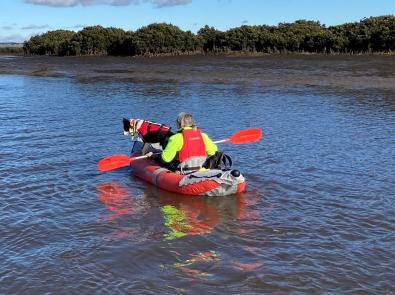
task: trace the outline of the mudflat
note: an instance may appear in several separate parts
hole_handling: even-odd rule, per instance
[[[16,56],[0,56],[0,74],[11,74],[47,77],[72,77],[84,82],[119,79],[140,82],[163,82],[240,83],[267,86],[310,86],[333,87],[345,89],[355,89],[378,88],[385,90],[395,90],[395,56],[380,56],[370,55],[354,56],[336,55],[332,56],[322,55],[270,55],[268,56],[237,57],[231,56],[181,56],[148,58],[144,57],[119,57],[101,56],[65,57],[37,56],[30,57]]]

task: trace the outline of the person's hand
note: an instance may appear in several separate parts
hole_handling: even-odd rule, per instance
[[[154,155],[153,152],[149,152],[144,156],[151,157]]]

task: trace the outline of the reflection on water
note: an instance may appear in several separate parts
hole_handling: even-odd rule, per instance
[[[219,255],[214,251],[206,251],[204,252],[192,253],[189,258],[182,262],[178,262],[174,264],[174,267],[180,270],[188,276],[195,277],[212,277],[214,273],[209,273],[208,271],[212,265],[216,264],[220,259]]]
[[[113,213],[109,217],[109,219],[121,215],[125,214],[130,213],[132,209],[132,205],[129,201],[131,200],[129,192],[123,187],[116,183],[105,183],[95,186],[99,193],[97,198],[104,203],[106,209]]]
[[[119,219],[124,215],[142,215],[147,211],[140,207],[140,210],[135,210],[136,203],[146,204],[146,207],[151,207],[153,202],[158,202],[159,209],[164,225],[167,229],[162,234],[162,239],[170,241],[188,236],[199,235],[210,235],[216,227],[231,220],[250,220],[258,227],[260,220],[260,214],[256,208],[258,198],[248,198],[252,201],[248,203],[243,194],[240,194],[223,198],[215,198],[178,195],[157,189],[149,185],[145,187],[144,195],[138,198],[134,196],[130,188],[115,182],[97,184],[98,197],[110,214],[101,215],[105,220],[112,223],[115,227],[111,240],[116,241],[123,239],[129,239],[134,235],[142,235],[134,227],[116,227],[117,221],[124,222]],[[179,262],[162,265],[164,269],[175,269],[182,272],[185,276],[197,279],[215,277],[215,273],[211,272],[210,268],[221,263],[221,254],[217,250],[195,251],[191,250],[184,253],[173,253]],[[228,257],[232,268],[240,270],[255,270],[262,266],[264,262],[244,262]],[[245,251],[255,251],[254,247],[245,247]],[[240,229],[240,235],[248,231]],[[141,199],[146,200],[141,203]],[[155,232],[161,230],[157,228]]]
[[[202,234],[209,233],[212,228],[217,224],[218,220],[215,216],[211,215],[209,216],[205,214],[207,212],[203,212],[199,209],[197,212],[195,205],[186,207],[182,205],[176,206],[170,204],[162,206],[161,211],[163,214],[165,221],[165,225],[171,229],[171,231],[165,235],[166,239],[172,239],[180,237],[187,235]],[[213,214],[217,215],[217,211],[213,210]]]
[[[153,194],[160,207],[160,212],[164,221],[164,225],[169,229],[163,236],[165,239],[170,240],[189,235],[196,235],[209,234],[214,230],[217,225],[229,219],[236,219],[241,220],[246,219],[259,221],[259,212],[255,209],[247,210],[247,204],[242,194],[235,195],[230,197],[225,200],[215,200],[205,197],[194,197],[174,194],[151,187],[147,186],[142,200],[135,197],[129,188],[118,183],[113,182],[98,184],[96,187],[98,194],[97,198],[103,203],[110,214],[102,216],[109,221],[116,222],[116,218],[125,214],[140,214],[145,211],[140,204],[146,204],[146,207],[150,207],[151,198]],[[135,210],[137,205],[139,210]],[[256,205],[252,203],[248,205]]]

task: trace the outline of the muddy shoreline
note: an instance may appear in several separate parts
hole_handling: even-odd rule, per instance
[[[135,82],[150,82],[155,81],[181,83],[231,83],[250,84],[258,86],[296,86],[339,87],[345,89],[355,89],[378,88],[384,90],[395,90],[395,56],[346,56],[336,55],[332,56],[312,55],[286,55],[232,56],[180,56],[148,58],[144,57],[122,57],[100,56],[66,57],[34,56],[30,57],[18,56],[0,56],[0,74],[9,74],[48,77],[67,77],[74,78],[82,82],[125,80]]]

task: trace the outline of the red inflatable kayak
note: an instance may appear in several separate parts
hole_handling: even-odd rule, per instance
[[[134,175],[164,190],[181,194],[190,195],[225,196],[224,195],[236,194],[244,191],[246,184],[245,179],[238,170],[219,170],[215,169],[204,171],[199,171],[184,175],[177,172],[173,172],[161,166],[149,158],[131,162],[131,167]],[[139,151],[131,155],[133,157],[142,155]]]

